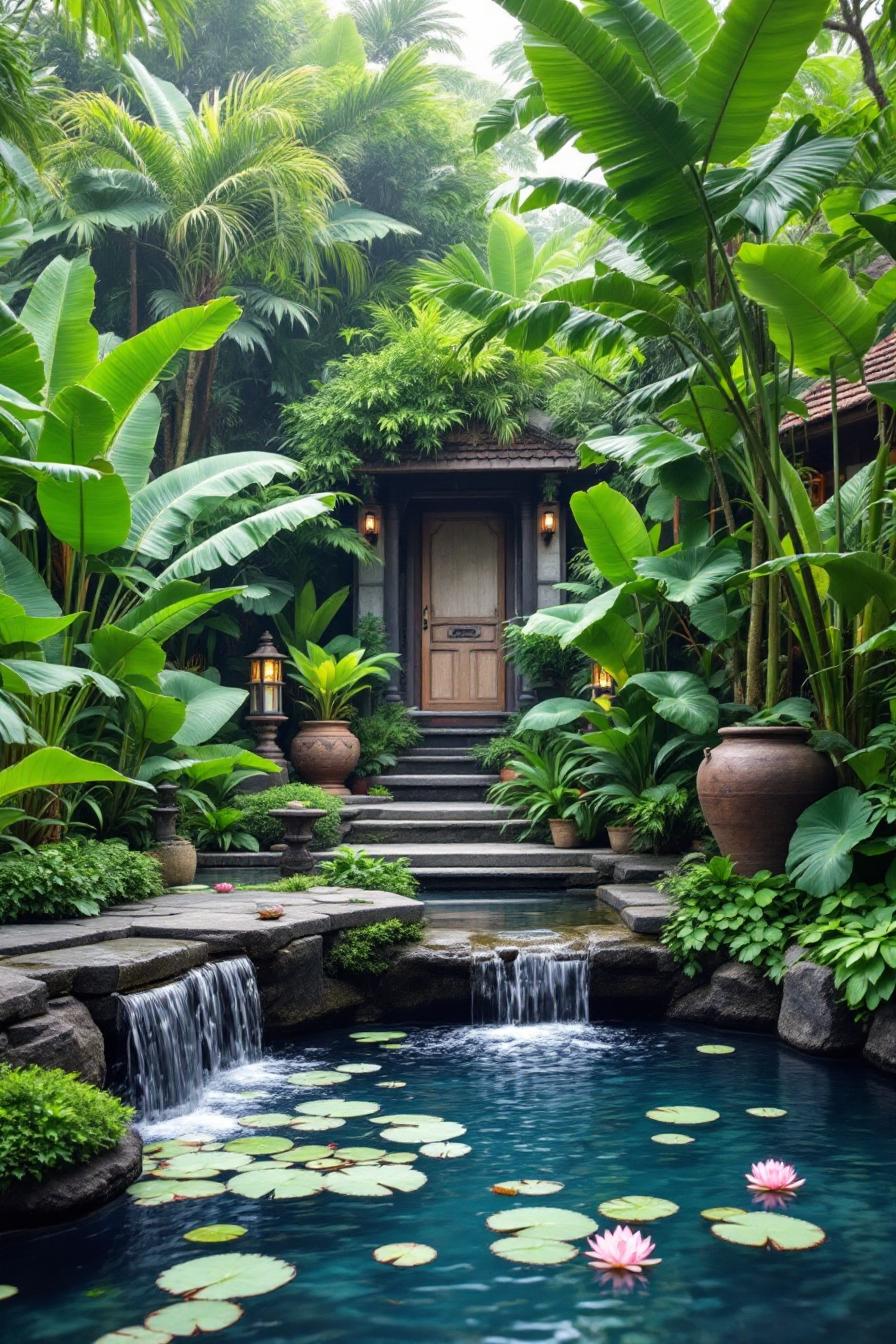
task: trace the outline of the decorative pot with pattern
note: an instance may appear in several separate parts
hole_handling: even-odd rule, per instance
[[[307,721],[302,723],[290,746],[290,758],[301,780],[318,786],[326,792],[342,796],[350,796],[345,781],[358,764],[361,749],[359,739],[350,731],[347,720]]]
[[[737,726],[720,729],[721,745],[706,750],[697,774],[697,791],[703,814],[722,854],[733,858],[738,872],[747,876],[766,869],[776,873],[783,873],[790,841],[799,816],[806,808],[836,788],[836,773],[829,757],[813,750],[808,743],[808,729],[795,726]]]

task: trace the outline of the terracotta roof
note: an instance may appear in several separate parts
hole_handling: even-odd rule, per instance
[[[507,444],[502,444],[487,430],[472,428],[450,432],[443,438],[441,452],[431,457],[407,459],[402,462],[364,467],[371,474],[387,474],[456,471],[524,471],[563,472],[577,470],[579,463],[575,445],[533,425],[527,425],[520,437]]]
[[[866,384],[881,381],[896,380],[896,333],[892,333],[872,348],[865,359],[864,368],[865,381],[856,383],[841,378],[836,381],[838,414],[860,411],[870,407],[873,400]],[[808,422],[793,414],[789,414],[782,419],[780,427],[782,431],[789,432],[802,426],[822,423],[831,419],[831,399],[829,381],[822,379],[801,396],[809,411]]]

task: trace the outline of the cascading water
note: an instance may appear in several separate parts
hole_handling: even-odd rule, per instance
[[[248,958],[240,957],[191,969],[182,979],[144,992],[118,996],[124,1017],[127,1085],[131,1101],[142,1120],[153,1120],[173,1111],[188,1109],[198,1100],[209,1079],[220,1070],[257,1059],[262,1049],[262,1009],[254,968]]]
[[[472,970],[472,1025],[527,1025],[539,1023],[584,1022],[589,1021],[589,981],[587,955],[521,950],[513,960],[505,960],[495,953],[474,960]]]

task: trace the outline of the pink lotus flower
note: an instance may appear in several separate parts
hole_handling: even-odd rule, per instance
[[[214,885],[214,891],[221,894],[226,894],[232,892],[234,889],[234,884],[227,882],[221,882]]]
[[[612,1231],[596,1234],[588,1239],[588,1248],[585,1253],[593,1268],[639,1274],[643,1268],[660,1264],[661,1260],[649,1258],[656,1247],[652,1239],[626,1226],[617,1225]]]
[[[774,1159],[752,1164],[751,1172],[745,1176],[749,1189],[762,1192],[785,1193],[792,1193],[805,1184],[804,1179],[798,1179],[798,1173],[793,1166]]]

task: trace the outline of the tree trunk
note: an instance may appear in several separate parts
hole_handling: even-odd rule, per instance
[[[746,658],[746,676],[745,699],[747,704],[758,707],[762,699],[762,651],[764,628],[764,610],[766,599],[767,580],[759,579],[752,582],[750,611]],[[751,569],[755,569],[765,558],[762,533],[758,520],[754,520],[751,553]]]
[[[129,266],[129,336],[133,338],[139,331],[139,307],[137,239],[136,233],[131,232],[128,236]]]
[[[215,345],[209,352],[204,364],[204,375],[201,394],[199,400],[199,413],[193,437],[193,442],[197,455],[201,456],[206,443],[210,425],[210,414],[214,380],[217,367],[219,346]]]
[[[191,351],[188,355],[183,397],[181,419],[178,433],[175,457],[175,466],[181,466],[186,462],[190,443],[190,433],[197,381],[201,367],[201,352]]]

